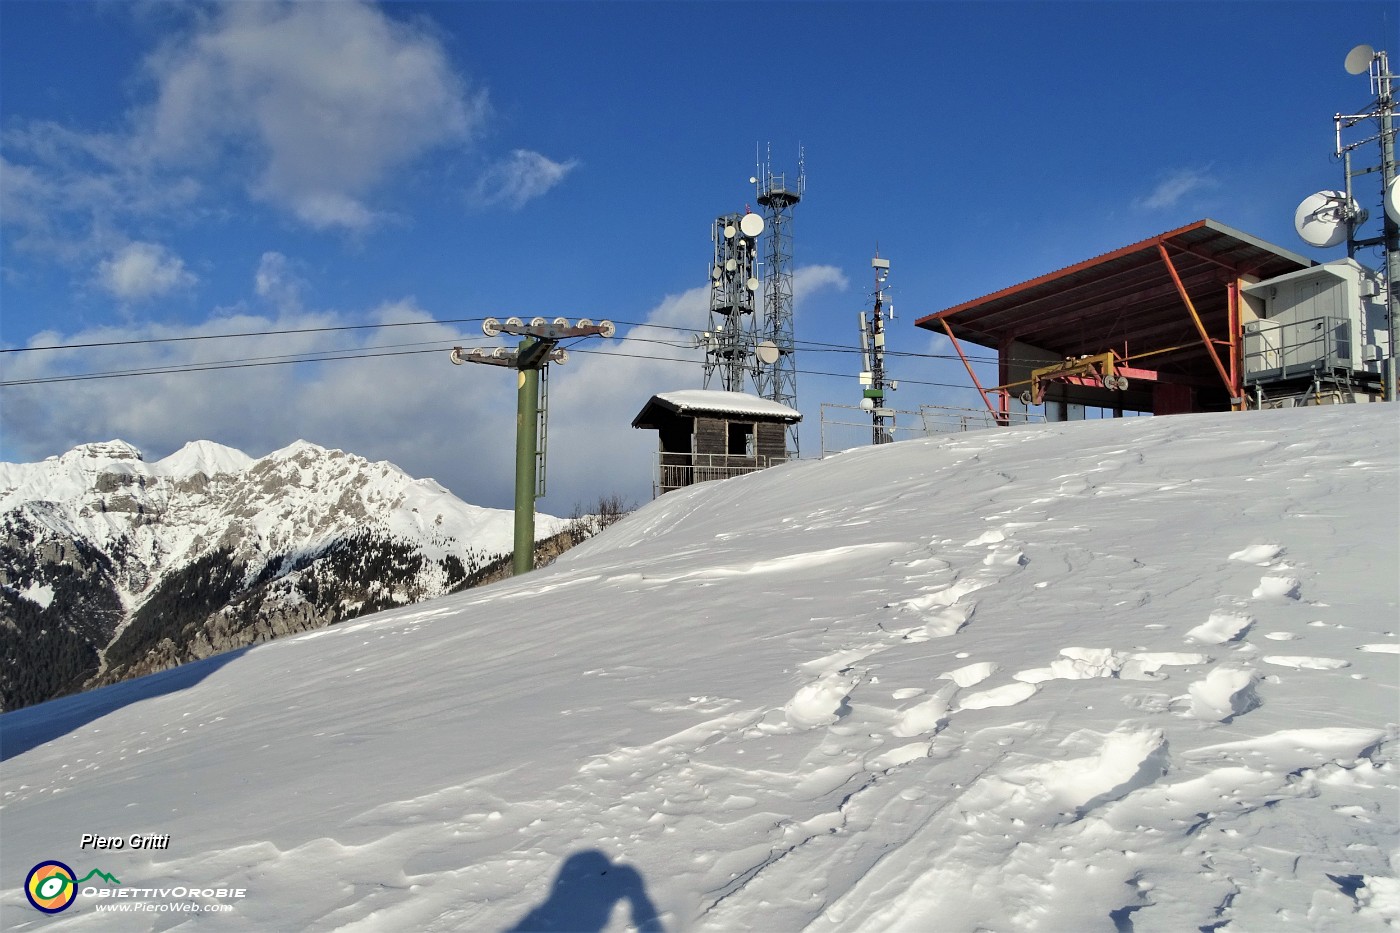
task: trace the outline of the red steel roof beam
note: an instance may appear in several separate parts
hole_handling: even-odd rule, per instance
[[[1159,239],[1157,246],[1162,259],[1166,266],[1211,358],[1226,388],[1234,394],[1234,387],[1229,373],[1225,369],[1215,348],[1214,342],[1207,332],[1172,262],[1171,257]]]

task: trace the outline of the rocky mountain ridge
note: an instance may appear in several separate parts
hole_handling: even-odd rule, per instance
[[[149,463],[133,445],[115,440],[81,445],[37,464],[0,463],[0,699],[10,709],[384,608],[411,603],[462,588],[512,547],[512,514],[464,503],[431,479],[415,479],[393,465],[300,441],[260,458],[208,441],[195,441],[165,458]],[[566,522],[543,514],[536,519],[540,539],[559,533]]]

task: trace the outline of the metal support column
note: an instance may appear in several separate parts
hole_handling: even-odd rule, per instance
[[[518,576],[533,569],[534,559],[535,497],[537,481],[539,368],[518,370],[514,515],[514,538],[513,573]],[[526,336],[519,344],[519,353],[524,354],[537,342],[534,337]]]
[[[1186,290],[1164,245],[1158,241],[1157,247],[1179,294],[1183,301],[1217,370],[1224,384],[1233,397],[1239,394],[1223,364],[1215,347],[1214,342],[1209,335]]]
[[[982,386],[965,354],[946,321],[940,318],[939,322],[952,343],[954,348],[962,361],[974,385],[981,396],[989,412],[994,416],[998,416],[998,409],[991,403],[986,391]]]
[[[1229,380],[1231,388],[1231,410],[1236,411],[1244,411],[1247,407],[1242,386],[1242,328],[1240,310],[1240,280],[1236,277],[1232,277],[1227,284],[1227,315],[1229,334]]]

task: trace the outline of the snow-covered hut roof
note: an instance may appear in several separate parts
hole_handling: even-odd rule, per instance
[[[786,405],[750,394],[723,390],[687,389],[655,394],[631,423],[638,428],[653,428],[658,414],[662,412],[685,416],[700,414],[742,415],[758,420],[794,423],[802,419],[801,413]]]

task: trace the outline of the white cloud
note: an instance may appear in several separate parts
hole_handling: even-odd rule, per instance
[[[292,3],[272,2],[222,4],[207,12],[189,5],[191,23],[146,60],[155,96],[124,115],[125,128],[111,132],[88,132],[49,121],[11,122],[3,132],[5,156],[0,162],[0,202],[8,244],[74,261],[108,253],[129,238],[121,232],[137,219],[175,217],[188,224],[228,180],[314,229],[365,230],[381,216],[372,199],[402,169],[429,151],[467,142],[489,113],[485,93],[471,93],[453,69],[435,32],[420,22],[401,22],[362,2]]]
[[[109,258],[99,263],[97,272],[100,285],[113,296],[124,302],[142,301],[167,294],[178,289],[192,287],[197,281],[197,277],[186,270],[183,261],[161,245],[145,242],[134,242],[123,247]]]
[[[439,39],[424,26],[394,20],[372,6],[358,2],[318,3],[259,2],[223,4],[191,34],[167,45],[147,62],[159,90],[145,118],[142,143],[154,158],[177,165],[203,162],[230,151],[250,157],[258,169],[247,182],[253,196],[288,210],[311,227],[364,229],[376,216],[366,199],[396,169],[436,147],[465,141],[487,114],[485,95],[470,94],[452,69]]]
[[[1165,176],[1148,195],[1138,199],[1133,203],[1140,208],[1151,210],[1165,210],[1175,207],[1189,195],[1215,187],[1218,183],[1210,173],[1208,167],[1203,169],[1178,169]]]
[[[117,228],[130,219],[178,212],[187,219],[203,187],[191,177],[157,176],[140,160],[131,139],[105,134],[81,134],[51,122],[37,122],[27,126],[9,127],[2,136],[10,157],[0,159],[0,209],[8,242],[25,250],[54,255],[67,260],[83,260],[117,249],[126,239]]]
[[[561,163],[553,161],[539,153],[518,148],[507,158],[489,166],[478,180],[472,192],[474,201],[483,206],[503,205],[516,210],[528,202],[543,195],[562,181],[578,164],[577,159]]]
[[[254,291],[257,296],[268,301],[281,312],[288,313],[300,312],[301,308],[301,293],[305,282],[292,271],[287,257],[277,251],[268,251],[263,253],[254,276]]]

